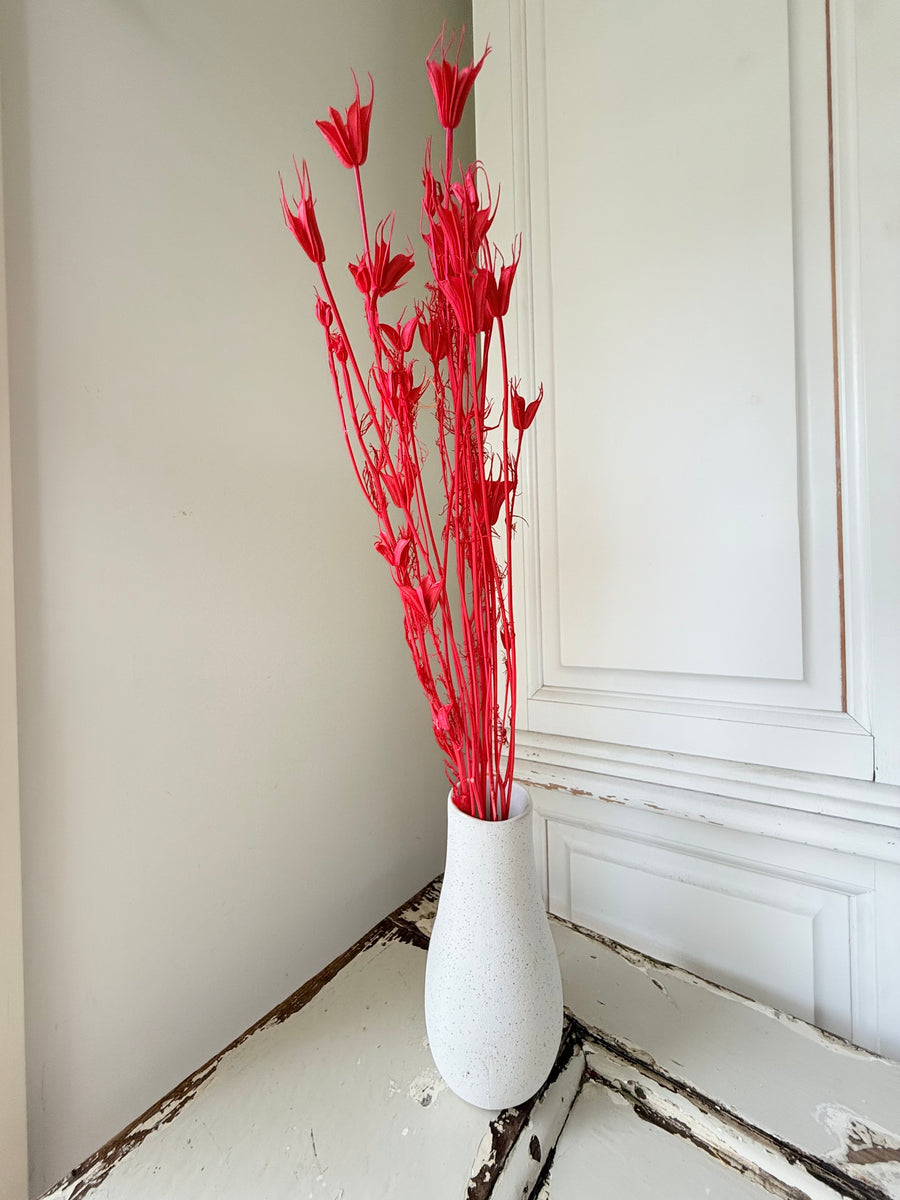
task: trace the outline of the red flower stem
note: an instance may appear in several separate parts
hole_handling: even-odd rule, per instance
[[[415,467],[415,490],[417,503],[419,511],[419,519],[426,529],[431,545],[429,553],[433,553],[436,566],[441,560],[441,554],[434,533],[427,501],[425,494],[420,461],[418,455],[418,447],[413,435],[411,439],[412,450],[411,457]],[[440,578],[444,580],[443,571]]]
[[[385,459],[391,461],[390,451],[381,426],[351,347],[341,315],[322,264],[318,264],[320,277],[333,312],[359,384],[365,398],[370,421],[378,436]],[[365,456],[367,465],[374,478],[379,477],[379,472],[368,451],[352,398],[352,385],[345,361],[341,364],[356,436]],[[416,523],[413,519],[409,507],[405,506],[401,509],[411,532],[418,543],[417,549],[422,552],[428,563],[429,559],[428,548],[423,543]],[[333,371],[332,376],[341,411],[346,436],[346,425],[340,391]],[[347,443],[360,485],[368,498],[368,491],[363,485],[348,438]]]
[[[451,659],[457,682],[458,696],[464,696],[466,689],[466,674],[459,654],[451,606],[447,594],[446,586],[451,535],[451,522],[449,518],[456,500],[456,470],[448,479],[449,459],[447,443],[446,414],[444,410],[445,388],[437,366],[434,372],[434,384],[440,421],[438,439],[448,515],[443,531],[443,556],[440,576],[444,582],[441,604],[442,624],[446,655]],[[458,705],[458,715],[464,726],[462,747],[466,769],[458,778],[465,779],[468,774],[468,757],[466,751],[470,743],[471,730],[468,704]],[[461,623],[465,629],[464,597],[461,588]],[[452,677],[448,671],[448,688],[452,688]],[[457,568],[460,560],[457,552]]]
[[[340,413],[342,430],[347,448],[357,480],[371,508],[377,512],[377,508],[362,478],[349,436],[343,398],[334,367],[334,355],[329,351],[328,353],[329,367],[334,389],[338,402]],[[347,402],[353,413],[357,436],[359,432],[354,405],[351,397]],[[360,439],[365,455],[365,446]]]
[[[496,655],[496,581],[488,572],[481,583],[476,610],[477,631],[486,672],[484,684],[482,718],[484,744],[492,762],[496,725],[494,709],[496,701],[494,686]],[[475,399],[473,406],[477,442],[480,452],[476,479],[484,530],[483,536],[489,546],[492,533],[482,455],[484,443],[483,403],[479,403],[480,391],[476,363],[476,343],[474,335],[469,335],[469,359],[472,395]],[[482,558],[487,558],[485,547],[477,545],[476,560],[480,568]],[[490,800],[493,810],[498,798],[491,794]],[[496,564],[492,562],[493,569],[496,574]],[[473,488],[470,494],[477,494]]]
[[[517,668],[512,606],[514,510],[523,432],[518,426],[515,452],[511,453],[511,393],[503,319],[497,314],[479,338],[472,329],[491,300],[481,290],[484,270],[493,272],[489,283],[507,304],[511,276],[494,277],[498,252],[489,248],[487,233],[493,218],[488,184],[486,210],[477,195],[481,169],[476,163],[454,179],[454,129],[446,127],[442,182],[432,174],[429,150],[420,230],[426,238],[433,279],[426,302],[415,305],[420,340],[432,364],[423,381],[414,383],[409,328],[380,325],[378,307],[382,291],[393,291],[405,271],[403,257],[382,259],[381,230],[373,264],[360,165],[353,167],[368,284],[364,309],[373,357],[364,377],[321,261],[316,265],[336,326],[326,316],[326,350],[344,438],[356,478],[378,520],[382,538],[377,545],[387,559],[404,604],[404,631],[419,679],[431,705],[433,722],[458,805],[480,819],[509,817],[516,739]],[[424,474],[425,450],[417,435],[416,422],[427,381],[433,394],[446,518],[437,530],[432,520]],[[498,336],[504,377],[500,417],[489,418],[488,383],[490,353]],[[320,243],[308,249],[310,215],[304,207],[293,232],[314,262]],[[385,220],[384,251],[388,256],[393,220]],[[448,594],[448,577],[455,571],[458,602]],[[456,118],[444,115],[437,89],[438,110],[449,125]],[[506,563],[498,556],[502,538]],[[505,531],[497,526],[502,511]]]
[[[355,165],[354,171],[359,211],[365,249],[367,261],[371,262],[369,237],[368,232],[360,170],[358,165]]]
[[[465,373],[459,370],[459,363],[453,362],[450,371],[450,384],[454,399],[454,495],[453,499],[455,556],[461,615],[461,627],[467,671],[465,692],[470,745],[477,763],[479,752],[476,733],[478,708],[475,682],[477,657],[475,653],[471,620],[467,605],[464,542],[465,535],[463,502],[459,485],[462,467],[461,456],[464,445],[464,414],[462,410]],[[467,797],[469,811],[483,819],[485,815],[485,797],[475,785],[474,777],[477,773],[470,761],[467,776],[460,782],[463,789],[461,798]]]
[[[503,819],[508,816],[515,754],[517,693],[515,636],[512,612],[513,596],[512,527],[512,505],[514,497],[508,489],[506,496],[506,584],[507,610],[504,614],[506,661],[506,686],[504,700],[504,716],[508,701],[509,713],[509,745],[506,774],[503,783],[504,805]],[[503,398],[503,445],[504,461],[508,464],[509,452],[508,424],[509,418],[509,383],[507,353],[503,320],[498,318],[498,325],[504,393]],[[518,484],[518,467],[521,444],[521,434],[520,430],[514,467],[514,482]]]
[[[363,378],[340,312],[336,302],[322,263],[317,264],[321,282],[326,293],[336,321],[361,392],[365,400],[366,408],[381,445],[382,452],[389,458],[389,452],[378,417],[370,396],[366,383]]]
[[[484,773],[489,755],[493,703],[491,697],[492,664],[489,651],[493,640],[489,620],[485,620],[485,610],[489,602],[489,581],[484,568],[484,540],[487,536],[480,528],[474,511],[471,564],[473,589],[473,614],[476,642],[480,651],[475,663],[476,689],[478,704],[480,764]],[[481,458],[469,453],[467,460],[469,475],[469,486],[466,490],[467,496],[476,494],[476,485],[481,484],[483,489],[483,473],[477,469]],[[494,795],[487,795],[493,813]]]
[[[388,443],[366,387],[348,339],[341,315],[323,267],[319,263],[319,274],[348,353],[348,358],[353,364],[355,373],[364,397],[371,423],[377,434],[385,460],[389,463],[393,462]],[[400,507],[417,544],[418,551],[422,553],[426,562],[430,562],[428,549],[423,540],[408,505]],[[351,406],[357,437],[366,454],[367,465],[375,478],[380,474],[374,463],[365,449],[365,444],[354,405]],[[351,386],[346,363],[341,363],[346,385],[349,391]]]

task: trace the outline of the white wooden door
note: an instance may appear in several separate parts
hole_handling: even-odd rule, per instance
[[[876,745],[870,681],[881,646],[871,638],[869,487],[865,433],[865,281],[860,254],[859,142],[870,126],[860,118],[873,10],[885,38],[895,29],[897,7],[816,0],[476,0],[476,37],[495,46],[477,93],[479,155],[507,185],[499,241],[524,228],[527,248],[517,318],[518,373],[546,390],[520,506],[519,623],[525,635],[519,774],[537,785],[549,900],[555,910],[864,1042],[900,1047],[900,953],[877,913],[898,899],[900,789],[874,785]]]

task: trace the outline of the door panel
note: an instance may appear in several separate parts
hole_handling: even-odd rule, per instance
[[[479,154],[507,170],[515,191],[497,238],[520,226],[530,249],[517,316],[519,363],[532,389],[543,380],[546,399],[532,441],[520,527],[521,607],[526,625],[523,722],[531,731],[871,779],[873,742],[865,725],[846,711],[846,638],[840,553],[839,456],[835,417],[835,342],[828,36],[825,0],[767,0],[750,8],[740,0],[511,1],[478,6],[509,73],[479,80]]]

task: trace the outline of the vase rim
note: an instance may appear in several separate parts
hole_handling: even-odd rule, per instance
[[[513,795],[517,791],[521,792],[524,797],[523,809],[515,815],[499,820],[493,820],[470,815],[456,806],[453,800],[453,789],[447,794],[448,814],[454,813],[461,820],[474,822],[481,826],[488,826],[505,827],[531,816],[533,807],[530,793],[524,785],[514,781],[512,787]]]

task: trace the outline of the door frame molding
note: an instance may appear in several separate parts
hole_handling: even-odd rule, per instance
[[[5,1166],[0,1179],[0,1200],[26,1200],[28,1179],[25,1054],[20,815],[18,760],[10,425],[9,365],[7,331],[6,274],[3,204],[3,153],[0,133],[0,1077],[4,1082],[0,1095],[0,1161]],[[2,92],[0,88],[0,113],[2,109]]]

